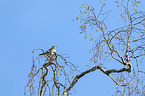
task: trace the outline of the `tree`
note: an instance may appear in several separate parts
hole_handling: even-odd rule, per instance
[[[90,40],[94,43],[94,47],[90,51],[93,55],[90,61],[94,63],[94,66],[83,72],[80,72],[75,65],[68,61],[67,62],[67,57],[62,56],[57,53],[53,58],[45,57],[46,59],[45,61],[41,61],[40,56],[33,58],[33,65],[30,72],[29,77],[28,83],[26,89],[25,95],[27,94],[26,92],[28,91],[30,95],[38,94],[39,96],[43,96],[49,93],[50,96],[54,95],[54,96],[58,95],[59,96],[65,96],[71,94],[70,91],[80,78],[91,72],[92,72],[98,69],[108,76],[114,81],[117,86],[116,91],[113,95],[119,96],[122,95],[127,95],[131,96],[136,95],[145,95],[145,86],[144,82],[145,72],[140,68],[143,66],[142,62],[145,55],[145,17],[145,13],[142,11],[136,9],[141,2],[142,1],[130,0],[125,0],[127,1],[121,0],[115,1],[117,7],[121,9],[120,16],[124,23],[117,28],[109,28],[108,25],[111,21],[108,20],[110,12],[112,11],[105,9],[107,1],[100,1],[101,7],[97,15],[95,9],[95,8],[89,5],[83,5],[80,9],[80,15],[75,20],[80,20],[81,24],[80,28],[81,30],[80,34],[84,33],[86,39],[90,34]],[[36,63],[43,64],[43,66],[37,69]],[[35,50],[40,50],[45,51],[42,49],[34,49],[33,53],[35,54]],[[115,63],[119,67],[114,67],[112,63]],[[38,86],[35,86],[34,82],[38,82]],[[111,65],[107,65],[109,62]],[[37,75],[38,79],[35,79]],[[117,87],[121,85],[123,87]],[[49,72],[49,77],[48,75]]]

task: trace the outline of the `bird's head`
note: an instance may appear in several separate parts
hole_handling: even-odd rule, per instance
[[[53,49],[56,49],[56,46],[52,46]]]

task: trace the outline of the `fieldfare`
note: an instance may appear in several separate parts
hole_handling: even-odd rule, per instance
[[[43,53],[39,54],[40,55],[47,55],[50,59],[53,55],[53,57],[57,54],[56,51],[56,46],[52,46],[52,48]]]

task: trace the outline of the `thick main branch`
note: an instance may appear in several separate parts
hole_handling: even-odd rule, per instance
[[[87,70],[76,76],[68,88],[63,92],[63,96],[64,96],[70,91],[80,78],[91,72],[96,71],[94,70],[98,69],[104,73],[105,74],[111,77],[111,78],[117,85],[122,86],[130,85],[131,83],[125,85],[121,85],[117,83],[118,82],[114,80],[110,74],[111,73],[115,73],[116,72],[117,73],[125,71],[129,72],[127,71],[131,69],[131,67],[127,68],[123,68],[118,70],[116,69],[107,70],[107,72],[104,68],[103,70],[103,67],[99,66],[96,66],[92,68],[88,70]]]

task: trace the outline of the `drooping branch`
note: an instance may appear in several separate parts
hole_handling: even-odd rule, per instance
[[[45,91],[43,91],[45,86],[47,83],[46,77],[49,71],[49,69],[50,68],[46,67],[45,66],[46,72],[42,77],[42,83],[40,92],[40,96],[43,96],[43,92]]]
[[[28,88],[29,88],[30,92],[30,96],[31,95],[32,95],[36,94],[36,90],[35,92],[36,87],[34,87],[34,84],[36,76],[40,79],[39,80],[38,82],[39,82],[37,94],[38,92],[39,96],[43,96],[48,92],[47,89],[49,89],[49,95],[55,95],[60,96],[64,90],[64,89],[68,88],[66,86],[66,84],[70,84],[71,82],[70,83],[70,78],[74,78],[75,74],[78,72],[77,67],[78,66],[76,66],[70,62],[69,62],[65,59],[69,57],[64,57],[58,54],[56,54],[50,58],[47,56],[43,56],[46,57],[45,63],[43,63],[42,68],[41,66],[38,70],[37,67],[37,66],[34,61],[33,64],[33,65],[30,73],[28,77],[28,79],[29,79],[26,87],[25,88],[25,95],[26,96],[26,94],[29,94],[29,93],[26,93],[27,89],[26,88]],[[33,61],[39,60],[39,56],[38,55],[35,59],[33,56]],[[49,71],[53,73],[48,79],[47,77],[49,73],[50,75]],[[64,76],[64,82],[61,82],[61,77]],[[60,62],[62,59],[62,63],[61,63],[57,61],[59,58]],[[68,70],[65,70],[65,68],[68,68]],[[35,53],[34,50],[33,53]],[[70,74],[72,75],[67,75]],[[38,50],[40,50],[39,48]],[[51,86],[53,87],[50,87]]]
[[[39,69],[45,68],[46,70],[47,71],[43,74],[42,79],[42,83],[40,91],[40,96],[43,96],[44,90],[44,88],[47,83],[46,77],[49,71],[49,70],[48,66],[52,64],[54,63],[52,63],[54,59],[53,59],[55,56],[53,58],[49,58],[49,61],[46,63],[44,63],[42,68]],[[48,58],[47,57],[47,59],[48,59]]]

